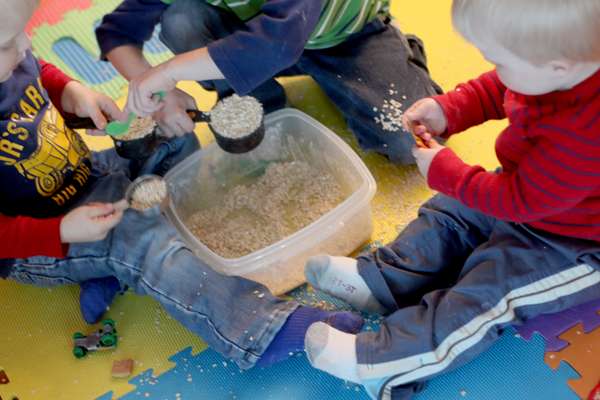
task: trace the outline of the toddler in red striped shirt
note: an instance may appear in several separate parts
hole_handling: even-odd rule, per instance
[[[404,115],[405,128],[419,138],[420,145],[412,150],[419,168],[431,188],[440,192],[421,207],[419,214],[392,243],[355,259],[320,255],[307,262],[306,278],[316,287],[362,310],[381,312],[387,315],[379,331],[350,335],[319,323],[309,329],[306,348],[313,365],[337,376],[365,384],[374,396],[398,398],[432,375],[463,364],[491,345],[506,325],[521,322],[541,313],[556,312],[600,296],[600,39],[600,2],[596,0],[504,0],[500,1],[454,0],[452,9],[454,25],[496,68],[458,87],[452,92],[418,101]],[[492,119],[508,119],[508,125],[497,138],[496,152],[502,168],[495,172],[463,162],[452,150],[437,143],[436,137],[446,138]]]

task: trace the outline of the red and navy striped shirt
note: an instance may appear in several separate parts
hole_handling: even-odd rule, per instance
[[[500,81],[496,73],[492,71],[459,86],[454,91],[434,98],[442,107],[448,120],[448,136],[489,120],[509,118],[509,125],[497,138],[495,149],[503,170],[499,173],[486,172],[483,167],[466,165],[452,150],[447,148],[438,153],[432,162],[428,176],[430,187],[459,200],[470,207],[497,218],[518,223],[525,223],[535,228],[565,236],[600,241],[600,71],[571,89],[537,96],[526,96],[507,89]]]

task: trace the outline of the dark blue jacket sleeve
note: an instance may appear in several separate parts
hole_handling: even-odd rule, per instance
[[[243,95],[251,91],[281,71],[295,64],[300,57],[309,38],[317,25],[323,4],[322,0],[269,0],[262,8],[262,13],[246,22],[246,29],[238,31],[222,39],[213,42],[208,45],[208,51],[214,61],[229,83],[238,94]]]
[[[125,0],[112,12],[104,17],[101,23],[96,30],[96,36],[101,52],[101,59],[106,59],[106,54],[114,48],[125,45],[131,45],[142,48],[144,42],[150,39],[154,30],[155,25],[159,22],[162,14],[168,6],[159,0]]]

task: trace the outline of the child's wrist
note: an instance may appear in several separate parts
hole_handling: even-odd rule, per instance
[[[74,113],[75,109],[76,99],[76,93],[79,87],[83,85],[77,81],[69,81],[65,86],[62,93],[61,100],[61,107],[64,112],[70,113]]]
[[[191,74],[187,71],[189,68],[185,60],[175,57],[168,61],[163,64],[163,74],[166,79],[171,82],[174,86],[180,81],[190,79],[186,76]]]

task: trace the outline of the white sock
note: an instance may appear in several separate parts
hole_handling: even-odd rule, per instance
[[[357,263],[355,259],[344,257],[336,257],[324,255],[309,258],[305,267],[305,275],[309,283],[316,288],[321,290],[328,294],[338,298],[346,302],[358,310],[378,313],[382,314],[385,310],[383,306],[376,300],[368,286],[358,272]]]
[[[328,373],[341,379],[357,383],[361,383],[358,373],[356,353],[356,335],[346,333],[336,329],[323,322],[316,322],[311,325],[307,331],[305,338],[305,350],[312,366]]]

